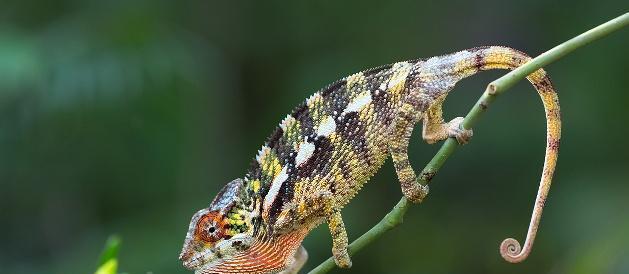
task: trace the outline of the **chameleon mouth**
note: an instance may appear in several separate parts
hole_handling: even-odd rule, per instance
[[[189,270],[197,270],[209,261],[209,259],[215,257],[212,251],[209,250],[205,251],[196,252],[191,248],[184,247],[179,257],[184,267]]]
[[[184,267],[189,270],[194,270],[200,266],[201,264],[202,266],[202,261],[194,259],[192,259],[192,254],[191,252],[187,252],[184,256],[182,252],[182,254],[179,259],[181,260]]]
[[[179,256],[179,260],[182,261],[183,265],[188,269],[191,269],[189,268],[189,264],[188,262],[192,256],[192,252],[184,250],[183,249]]]

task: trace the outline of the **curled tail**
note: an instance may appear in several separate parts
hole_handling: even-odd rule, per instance
[[[549,78],[543,69],[539,69],[526,77],[533,85],[541,97],[546,116],[547,128],[547,141],[544,166],[536,199],[526,239],[522,249],[518,241],[512,238],[505,239],[500,246],[500,253],[505,260],[512,263],[522,262],[530,254],[540,221],[543,209],[551,183],[557,160],[561,131],[560,110],[558,98]],[[470,76],[480,71],[494,69],[507,69],[512,70],[532,59],[528,55],[512,48],[495,46],[475,48],[449,55],[438,57],[451,60],[450,64],[453,74],[462,76],[459,80],[465,77]]]

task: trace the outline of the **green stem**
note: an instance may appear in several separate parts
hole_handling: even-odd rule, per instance
[[[592,29],[573,38],[547,51],[523,65],[490,83],[483,94],[467,115],[463,123],[464,128],[471,128],[477,121],[480,116],[495,99],[499,95],[510,88],[533,72],[555,61],[581,47],[629,25],[629,12],[622,15]],[[353,255],[390,230],[402,223],[404,215],[409,207],[409,202],[403,197],[392,210],[376,225],[349,245],[349,254]],[[446,140],[440,149],[420,174],[419,183],[423,185],[427,185],[459,145],[453,138]],[[334,258],[329,258],[308,273],[313,274],[326,273],[335,267]]]

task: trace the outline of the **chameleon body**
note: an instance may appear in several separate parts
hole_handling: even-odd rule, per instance
[[[442,117],[442,103],[457,82],[482,70],[497,69],[513,69],[530,60],[528,56],[511,48],[494,46],[474,48],[446,55],[391,64],[360,72],[337,81],[317,92],[298,106],[281,122],[258,153],[246,175],[227,184],[210,205],[193,216],[180,258],[186,267],[200,273],[254,273],[293,272],[301,266],[307,256],[301,242],[311,229],[326,222],[333,237],[332,252],[336,263],[341,267],[351,267],[351,261],[347,253],[348,240],[340,211],[391,155],[403,194],[412,202],[421,202],[428,192],[428,188],[417,183],[415,173],[408,160],[407,150],[412,130],[419,121],[423,123],[423,137],[429,144],[452,137],[464,144],[471,136],[471,131],[461,128],[462,117],[445,123]],[[528,76],[541,97],[546,111],[547,127],[547,151],[537,205],[543,205],[555,165],[560,135],[560,122],[558,98],[545,72],[541,69]],[[511,253],[519,253],[515,246],[507,246]],[[532,242],[527,241],[525,248],[529,248]]]

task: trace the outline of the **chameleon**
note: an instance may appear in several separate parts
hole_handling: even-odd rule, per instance
[[[462,116],[445,123],[442,112],[442,104],[457,82],[480,71],[495,69],[514,69],[532,59],[524,53],[508,47],[488,46],[473,48],[446,55],[394,63],[358,72],[333,83],[315,93],[296,107],[281,122],[258,152],[246,174],[226,184],[206,209],[201,209],[192,217],[180,256],[184,266],[197,274],[220,273],[296,273],[306,261],[307,253],[301,243],[313,228],[326,222],[332,237],[332,252],[335,263],[342,268],[351,267],[352,263],[348,251],[348,240],[341,210],[390,156],[404,197],[414,203],[421,203],[429,192],[428,186],[419,184],[407,153],[412,131],[415,125],[422,121],[422,138],[430,144],[453,137],[461,144],[467,144],[474,132],[462,127]],[[561,124],[558,97],[545,71],[541,68],[526,77],[537,91],[543,103],[547,127],[545,160],[530,226],[523,250],[516,240],[509,238],[501,246],[501,254],[508,262],[520,262],[530,253],[557,161]]]

